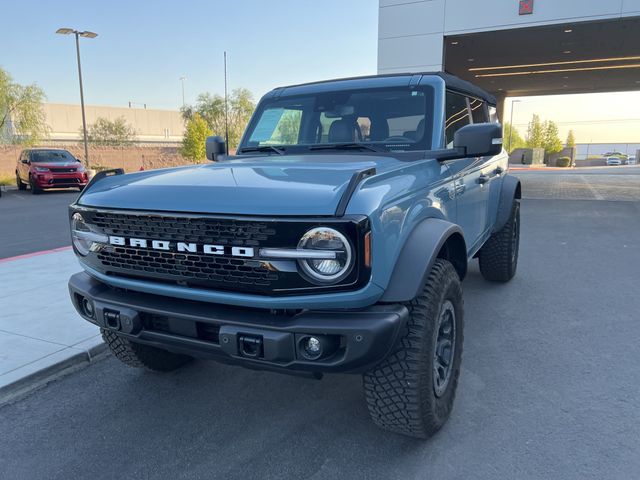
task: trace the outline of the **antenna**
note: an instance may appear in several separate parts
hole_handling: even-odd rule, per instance
[[[227,53],[228,52],[224,51],[224,87],[225,117],[225,147],[226,155],[230,154],[229,153],[229,138],[228,115],[228,102],[227,79]]]

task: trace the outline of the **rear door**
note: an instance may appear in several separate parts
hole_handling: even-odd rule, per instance
[[[489,184],[491,180],[491,157],[471,157],[473,158],[458,159],[448,163],[455,180],[455,189],[457,204],[457,222],[463,230],[469,255],[474,253],[483,243],[488,231],[488,217],[490,194]],[[475,115],[477,124],[483,118],[477,113],[478,108],[485,108],[481,101],[479,107],[476,102],[461,94],[448,91],[446,97],[445,141],[447,148],[452,148],[455,133],[461,128],[472,123]]]

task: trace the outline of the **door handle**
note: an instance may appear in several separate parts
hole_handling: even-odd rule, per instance
[[[487,175],[483,174],[481,175],[480,175],[478,179],[478,183],[481,185],[483,185],[487,183],[491,180],[491,177]]]
[[[466,185],[462,184],[461,185],[457,185],[455,188],[455,192],[456,196],[459,196],[463,194],[466,190]]]

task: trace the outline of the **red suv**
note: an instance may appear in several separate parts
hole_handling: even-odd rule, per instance
[[[19,190],[25,190],[28,183],[33,194],[39,194],[43,189],[75,187],[81,190],[85,187],[88,181],[88,175],[82,163],[66,150],[60,149],[27,149],[22,152],[18,160],[16,170],[16,182]]]

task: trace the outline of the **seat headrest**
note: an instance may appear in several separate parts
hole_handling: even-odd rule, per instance
[[[328,135],[328,140],[330,143],[334,143],[353,142],[355,139],[355,127],[354,122],[344,119],[340,119],[342,120],[337,120],[331,124]]]

